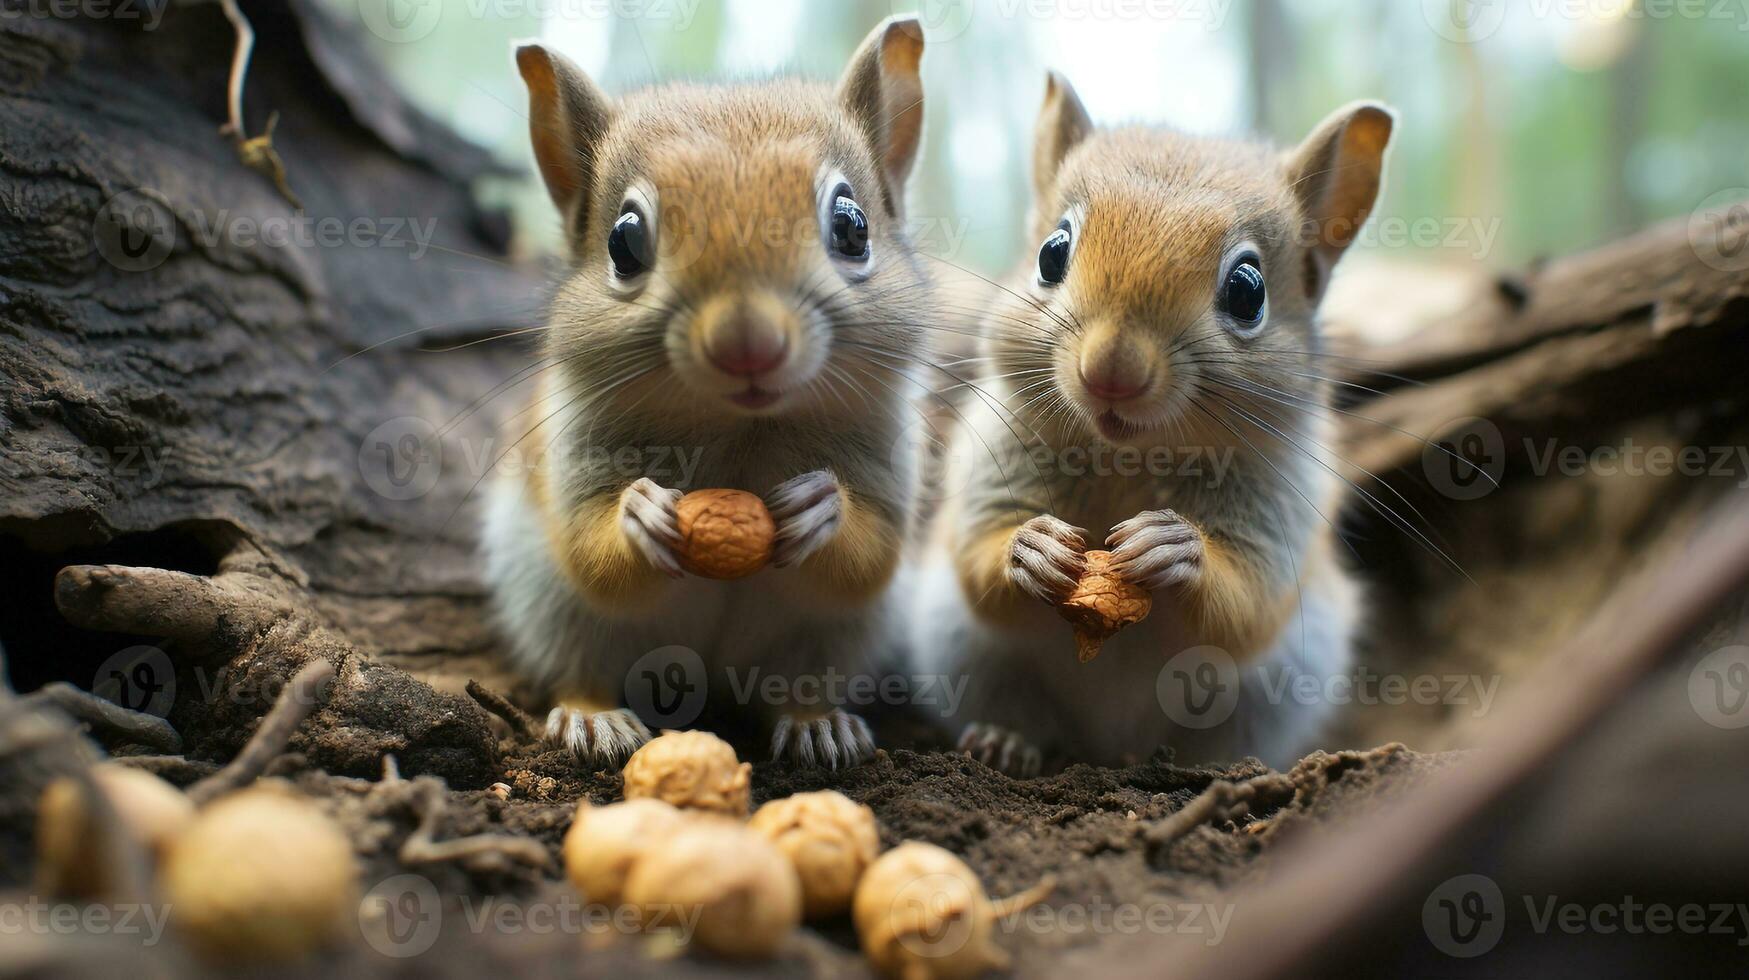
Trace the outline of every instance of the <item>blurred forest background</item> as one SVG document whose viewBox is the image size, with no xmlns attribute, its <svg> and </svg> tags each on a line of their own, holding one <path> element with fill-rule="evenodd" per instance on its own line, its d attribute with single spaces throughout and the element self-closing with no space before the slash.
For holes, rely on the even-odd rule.
<svg viewBox="0 0 1749 980">
<path fill-rule="evenodd" d="M 611 94 L 663 79 L 749 77 L 792 72 L 833 79 L 857 41 L 883 16 L 916 9 L 928 24 L 926 159 L 913 185 L 912 207 L 923 249 L 976 270 L 1001 271 L 1022 251 L 1030 133 L 1047 66 L 1068 74 L 1098 122 L 1154 121 L 1197 133 L 1266 136 L 1285 145 L 1297 141 L 1331 109 L 1356 98 L 1379 98 L 1399 108 L 1401 123 L 1385 200 L 1354 266 L 1409 261 L 1497 269 L 1596 244 L 1661 218 L 1690 214 L 1710 199 L 1749 197 L 1749 98 L 1749 0 L 924 0 L 416 0 L 328 0 L 359 27 L 418 103 L 511 163 L 529 169 L 524 94 L 507 51 L 513 39 L 539 37 L 575 58 Z M 484 195 L 516 209 L 519 249 L 536 254 L 555 245 L 557 223 L 531 174 L 481 189 Z"/>
</svg>

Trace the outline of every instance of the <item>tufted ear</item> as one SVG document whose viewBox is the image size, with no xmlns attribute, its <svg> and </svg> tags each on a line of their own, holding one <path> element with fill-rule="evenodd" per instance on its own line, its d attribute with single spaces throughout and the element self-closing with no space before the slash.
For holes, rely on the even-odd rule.
<svg viewBox="0 0 1749 980">
<path fill-rule="evenodd" d="M 553 200 L 565 222 L 568 237 L 574 237 L 585 224 L 588 196 L 600 143 L 612 114 L 609 100 L 574 62 L 538 44 L 522 44 L 515 48 L 515 59 L 529 92 L 529 117 L 531 138 L 538 168 Z"/>
<path fill-rule="evenodd" d="M 1337 261 L 1357 236 L 1375 206 L 1382 184 L 1385 158 L 1395 124 L 1392 112 L 1380 104 L 1363 102 L 1350 105 L 1329 116 L 1299 147 L 1288 154 L 1286 172 L 1302 210 L 1305 232 L 1310 242 L 1306 275 L 1308 293 L 1314 300 L 1321 296 Z"/>
<path fill-rule="evenodd" d="M 1057 71 L 1047 72 L 1045 98 L 1036 124 L 1033 154 L 1033 178 L 1036 193 L 1041 201 L 1049 197 L 1062 161 L 1072 149 L 1092 132 L 1092 122 L 1078 96 L 1066 78 Z"/>
<path fill-rule="evenodd" d="M 923 92 L 919 67 L 924 45 L 921 23 L 913 16 L 894 16 L 882 22 L 865 39 L 851 59 L 837 87 L 839 100 L 866 135 L 881 171 L 882 191 L 888 213 L 897 216 L 903 212 L 904 186 L 917 158 L 923 130 Z"/>
</svg>

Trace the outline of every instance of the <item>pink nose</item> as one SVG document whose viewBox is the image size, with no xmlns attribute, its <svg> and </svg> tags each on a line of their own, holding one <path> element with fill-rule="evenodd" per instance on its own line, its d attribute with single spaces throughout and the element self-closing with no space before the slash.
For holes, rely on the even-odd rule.
<svg viewBox="0 0 1749 980">
<path fill-rule="evenodd" d="M 717 369 L 728 374 L 752 378 L 781 367 L 787 357 L 787 342 L 780 332 L 732 327 L 721 332 L 706 349 L 706 356 Z"/>
<path fill-rule="evenodd" d="M 1098 399 L 1116 402 L 1123 401 L 1136 397 L 1145 391 L 1148 385 L 1146 378 L 1127 378 L 1115 375 L 1097 374 L 1091 377 L 1082 372 L 1081 381 L 1088 392 Z"/>
</svg>

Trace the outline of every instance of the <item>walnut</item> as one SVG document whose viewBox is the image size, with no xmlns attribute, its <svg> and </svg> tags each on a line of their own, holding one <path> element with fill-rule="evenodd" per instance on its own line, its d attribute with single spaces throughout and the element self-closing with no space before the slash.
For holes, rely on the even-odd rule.
<svg viewBox="0 0 1749 980">
<path fill-rule="evenodd" d="M 880 853 L 879 835 L 873 811 L 833 790 L 803 793 L 765 803 L 753 816 L 748 825 L 771 840 L 794 864 L 801 881 L 805 914 L 809 919 L 838 915 L 848 909 L 859 878 Z"/>
<path fill-rule="evenodd" d="M 905 980 L 966 980 L 1008 964 L 1008 956 L 992 940 L 995 919 L 1018 912 L 1043 899 L 1053 885 L 1048 880 L 1015 897 L 992 903 L 974 872 L 955 855 L 935 845 L 909 841 L 887 852 L 868 869 L 855 893 L 852 916 L 865 955 L 880 974 Z"/>
<path fill-rule="evenodd" d="M 1084 664 L 1097 657 L 1104 641 L 1121 629 L 1144 620 L 1151 610 L 1152 599 L 1146 590 L 1123 579 L 1111 570 L 1112 553 L 1105 551 L 1089 551 L 1085 553 L 1085 568 L 1077 587 L 1058 607 L 1059 613 L 1075 627 L 1078 660 Z"/>
<path fill-rule="evenodd" d="M 732 747 L 711 733 L 700 731 L 664 732 L 634 752 L 622 769 L 625 799 L 656 798 L 674 806 L 746 819 L 750 803 L 750 764 L 739 762 Z"/>
<path fill-rule="evenodd" d="M 322 810 L 287 789 L 260 785 L 224 796 L 202 809 L 171 847 L 164 861 L 161 881 L 177 926 L 194 946 L 210 956 L 231 961 L 293 958 L 334 942 L 357 927 L 357 869 L 351 844 L 340 826 Z"/>
<path fill-rule="evenodd" d="M 617 905 L 621 900 L 626 879 L 633 865 L 652 847 L 666 847 L 668 836 L 678 831 L 685 818 L 681 811 L 658 799 L 634 799 L 606 806 L 593 806 L 586 800 L 579 806 L 564 840 L 562 848 L 567 877 L 588 902 L 604 905 Z"/>
<path fill-rule="evenodd" d="M 801 921 L 802 891 L 793 865 L 774 845 L 746 825 L 723 819 L 696 816 L 683 821 L 673 835 L 635 860 L 625 883 L 624 902 L 637 909 L 642 927 L 648 930 L 671 928 L 689 930 L 692 943 L 726 958 L 754 958 L 774 955 Z"/>
<path fill-rule="evenodd" d="M 775 525 L 762 500 L 754 494 L 732 489 L 707 489 L 686 494 L 676 505 L 677 524 L 681 542 L 678 550 L 682 567 L 701 577 L 728 580 L 747 576 L 764 567 L 770 561 L 775 537 Z"/>
</svg>

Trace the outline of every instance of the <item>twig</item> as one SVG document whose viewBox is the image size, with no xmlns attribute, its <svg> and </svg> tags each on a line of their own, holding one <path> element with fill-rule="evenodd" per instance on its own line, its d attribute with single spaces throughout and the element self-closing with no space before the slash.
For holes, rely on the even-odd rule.
<svg viewBox="0 0 1749 980">
<path fill-rule="evenodd" d="M 508 835 L 484 834 L 444 841 L 435 841 L 438 825 L 446 810 L 445 788 L 441 781 L 428 777 L 417 779 L 415 805 L 420 817 L 419 826 L 402 845 L 398 857 L 405 865 L 457 861 L 474 870 L 502 872 L 517 864 L 534 868 L 546 868 L 550 862 L 550 856 L 545 846 L 532 839 Z"/>
<path fill-rule="evenodd" d="M 1250 782 L 1235 784 L 1222 779 L 1209 784 L 1204 792 L 1177 811 L 1157 821 L 1144 832 L 1144 839 L 1150 854 L 1157 854 L 1177 840 L 1200 826 L 1215 821 L 1238 819 L 1246 814 L 1255 791 Z"/>
<path fill-rule="evenodd" d="M 151 714 L 128 709 L 65 682 L 53 682 L 22 698 L 25 703 L 52 705 L 78 721 L 101 731 L 115 740 L 131 742 L 145 746 L 164 754 L 176 755 L 182 752 L 183 743 L 178 733 L 165 719 Z"/>
<path fill-rule="evenodd" d="M 228 121 L 220 132 L 234 136 L 240 141 L 246 138 L 242 106 L 243 92 L 255 38 L 251 23 L 238 7 L 236 0 L 220 0 L 224 14 L 233 27 L 236 37 L 227 89 Z"/>
<path fill-rule="evenodd" d="M 189 788 L 188 795 L 198 804 L 203 804 L 225 793 L 250 783 L 262 773 L 270 762 L 284 751 L 295 731 L 316 708 L 335 672 L 334 665 L 326 659 L 315 659 L 297 672 L 237 757 L 216 773 L 201 780 Z"/>
<path fill-rule="evenodd" d="M 489 689 L 473 679 L 466 684 L 466 692 L 487 711 L 504 720 L 522 741 L 537 742 L 542 739 L 542 729 L 530 715 L 512 703 L 503 695 Z"/>
</svg>

